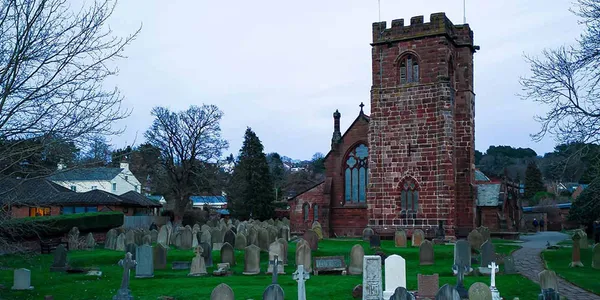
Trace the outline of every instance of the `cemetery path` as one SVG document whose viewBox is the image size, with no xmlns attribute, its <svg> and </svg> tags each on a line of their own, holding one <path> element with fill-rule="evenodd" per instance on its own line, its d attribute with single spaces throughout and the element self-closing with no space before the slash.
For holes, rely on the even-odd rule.
<svg viewBox="0 0 600 300">
<path fill-rule="evenodd" d="M 524 276 L 539 284 L 538 274 L 546 268 L 541 258 L 541 253 L 546 247 L 547 242 L 553 245 L 570 237 L 568 235 L 558 232 L 540 232 L 533 235 L 522 236 L 522 248 L 513 253 L 516 269 Z M 578 287 L 570 283 L 559 277 L 559 293 L 565 296 L 570 300 L 600 300 L 600 296 L 594 294 Z"/>
</svg>

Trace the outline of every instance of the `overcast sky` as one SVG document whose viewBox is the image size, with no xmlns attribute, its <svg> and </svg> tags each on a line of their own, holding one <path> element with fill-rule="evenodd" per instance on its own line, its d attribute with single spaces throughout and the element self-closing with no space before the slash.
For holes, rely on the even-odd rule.
<svg viewBox="0 0 600 300">
<path fill-rule="evenodd" d="M 370 108 L 372 23 L 379 20 L 377 0 L 308 0 L 298 1 L 264 0 L 244 1 L 168 0 L 121 0 L 109 24 L 116 34 L 125 35 L 143 25 L 140 35 L 125 51 L 126 59 L 119 61 L 120 74 L 108 82 L 119 87 L 125 97 L 123 105 L 133 110 L 132 115 L 118 126 L 127 126 L 123 135 L 111 138 L 111 143 L 118 147 L 143 142 L 143 134 L 152 122 L 151 108 L 159 105 L 182 111 L 190 105 L 215 104 L 223 111 L 222 130 L 231 147 L 225 152 L 238 154 L 246 127 L 250 126 L 262 140 L 266 152 L 275 152 L 297 159 L 310 159 L 315 152 L 328 153 L 333 126 L 332 113 L 338 108 L 342 115 L 342 130 L 346 129 L 359 113 L 359 103 L 364 102 L 366 114 Z M 539 154 L 551 151 L 555 144 L 551 136 L 537 144 L 529 137 L 540 128 L 533 118 L 536 113 L 543 113 L 544 109 L 535 103 L 523 101 L 516 95 L 520 92 L 519 77 L 529 73 L 522 54 L 538 54 L 544 48 L 573 43 L 581 31 L 576 18 L 568 11 L 571 0 L 507 0 L 499 1 L 467 0 L 466 9 L 467 22 L 474 32 L 475 43 L 482 48 L 475 54 L 476 132 L 476 150 L 484 151 L 491 145 L 507 145 L 532 148 Z M 431 13 L 444 12 L 456 24 L 463 24 L 463 0 L 402 1 L 398 0 L 381 0 L 381 20 L 391 24 L 391 20 L 404 18 L 407 25 L 412 16 L 423 15 L 427 23 Z"/>
</svg>

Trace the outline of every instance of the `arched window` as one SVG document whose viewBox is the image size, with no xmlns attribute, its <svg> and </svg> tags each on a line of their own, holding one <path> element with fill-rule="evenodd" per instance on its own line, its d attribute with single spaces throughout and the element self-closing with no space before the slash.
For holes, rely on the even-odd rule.
<svg viewBox="0 0 600 300">
<path fill-rule="evenodd" d="M 366 202 L 366 188 L 368 181 L 367 177 L 368 171 L 368 148 L 365 144 L 360 144 L 349 153 L 345 161 L 345 201 L 352 203 L 362 203 Z"/>
<path fill-rule="evenodd" d="M 418 186 L 413 178 L 406 178 L 403 182 L 401 186 L 401 210 L 411 213 L 416 213 L 418 209 L 418 201 L 419 195 Z"/>
<path fill-rule="evenodd" d="M 415 56 L 411 54 L 407 54 L 401 58 L 399 62 L 400 68 L 400 80 L 401 84 L 411 83 L 415 83 L 419 82 L 419 67 L 418 62 Z"/>
<path fill-rule="evenodd" d="M 313 212 L 314 216 L 313 221 L 317 221 L 318 219 L 318 208 L 319 208 L 317 204 L 313 205 Z"/>
<path fill-rule="evenodd" d="M 307 221 L 309 218 L 309 208 L 310 208 L 308 203 L 304 203 L 303 206 L 304 221 Z"/>
</svg>

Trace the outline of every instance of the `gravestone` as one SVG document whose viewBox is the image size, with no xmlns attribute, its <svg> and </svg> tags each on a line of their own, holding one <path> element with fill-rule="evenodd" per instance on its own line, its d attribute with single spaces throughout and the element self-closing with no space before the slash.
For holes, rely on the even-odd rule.
<svg viewBox="0 0 600 300">
<path fill-rule="evenodd" d="M 283 252 L 280 257 L 280 258 L 282 261 L 284 266 L 287 266 L 288 264 L 288 242 L 286 239 L 282 238 L 278 238 L 276 241 L 283 245 Z"/>
<path fill-rule="evenodd" d="M 411 239 L 413 248 L 414 247 L 419 247 L 424 240 L 425 239 L 424 237 L 425 235 L 422 229 L 417 229 L 413 231 Z"/>
<path fill-rule="evenodd" d="M 374 236 L 374 231 L 370 228 L 368 227 L 363 230 L 362 235 L 363 241 L 370 241 L 370 238 L 373 234 Z"/>
<path fill-rule="evenodd" d="M 236 262 L 235 257 L 235 253 L 233 247 L 228 243 L 224 243 L 220 251 L 221 255 L 221 263 L 228 263 L 231 267 L 235 266 Z"/>
<path fill-rule="evenodd" d="M 245 235 L 240 233 L 239 232 L 236 236 L 235 241 L 235 249 L 238 250 L 243 250 L 245 249 L 247 245 L 247 241 Z"/>
<path fill-rule="evenodd" d="M 468 291 L 468 294 L 469 300 L 492 300 L 492 293 L 489 287 L 485 284 L 481 282 L 477 282 L 473 284 L 472 284 Z"/>
<path fill-rule="evenodd" d="M 203 248 L 202 257 L 204 258 L 206 267 L 212 267 L 213 265 L 212 251 L 211 244 L 206 242 L 202 242 L 199 246 Z"/>
<path fill-rule="evenodd" d="M 290 239 L 290 228 L 287 226 L 283 226 L 285 227 L 280 228 L 280 237 L 286 239 L 288 242 Z"/>
<path fill-rule="evenodd" d="M 79 235 L 80 233 L 77 227 L 73 227 L 69 232 L 68 237 L 68 245 L 70 250 L 78 250 L 79 248 Z"/>
<path fill-rule="evenodd" d="M 581 241 L 581 235 L 576 232 L 572 237 L 573 244 L 572 247 L 572 261 L 569 266 L 572 267 L 583 267 L 580 256 L 581 256 L 580 250 L 581 244 L 580 239 Z"/>
<path fill-rule="evenodd" d="M 173 261 L 172 264 L 172 270 L 187 270 L 191 268 L 191 262 L 189 261 Z"/>
<path fill-rule="evenodd" d="M 259 228 L 258 231 L 258 244 L 259 248 L 263 251 L 268 251 L 269 243 L 270 245 L 269 238 L 269 234 L 267 230 L 263 228 Z"/>
<path fill-rule="evenodd" d="M 469 234 L 467 238 L 471 247 L 472 250 L 477 250 L 478 252 L 484 242 L 483 238 L 480 232 L 476 229 L 473 229 Z"/>
<path fill-rule="evenodd" d="M 167 261 L 167 248 L 164 247 L 162 243 L 158 243 L 153 249 L 153 263 L 154 269 L 161 270 L 166 269 Z"/>
<path fill-rule="evenodd" d="M 352 275 L 358 275 L 362 274 L 363 268 L 364 250 L 362 246 L 363 245 L 357 244 L 352 247 L 350 254 L 350 264 L 348 268 L 348 273 Z"/>
<path fill-rule="evenodd" d="M 480 233 L 482 237 L 482 241 L 483 243 L 490 240 L 490 236 L 491 236 L 489 228 L 488 228 L 484 226 L 481 226 L 475 229 Z"/>
<path fill-rule="evenodd" d="M 316 223 L 313 223 L 312 230 L 313 231 L 316 233 L 319 240 L 322 240 L 324 236 L 323 235 L 323 231 L 321 226 L 318 222 L 314 222 Z"/>
<path fill-rule="evenodd" d="M 271 269 L 275 268 L 279 269 L 280 266 L 282 266 L 282 262 L 283 261 L 279 260 L 278 256 L 275 256 L 273 260 L 270 260 L 268 264 Z M 279 272 L 271 272 L 272 274 L 272 282 L 273 284 L 277 284 L 277 280 Z"/>
<path fill-rule="evenodd" d="M 304 266 L 303 265 L 299 265 L 296 270 L 293 274 L 293 280 L 296 280 L 298 283 L 298 300 L 306 300 L 305 281 L 309 279 L 310 278 L 310 274 L 304 270 Z"/>
<path fill-rule="evenodd" d="M 212 247 L 213 250 L 215 250 L 219 251 L 221 248 L 223 244 L 223 237 L 220 229 L 216 228 L 212 228 L 210 232 Z"/>
<path fill-rule="evenodd" d="M 95 245 L 96 243 L 93 235 L 90 231 L 86 237 L 85 244 L 86 250 L 93 250 L 95 249 Z"/>
<path fill-rule="evenodd" d="M 126 232 L 125 237 L 125 244 L 135 244 L 135 232 L 132 230 L 130 230 Z"/>
<path fill-rule="evenodd" d="M 538 295 L 538 300 L 560 300 L 561 298 L 558 292 L 553 289 L 544 289 L 541 294 Z"/>
<path fill-rule="evenodd" d="M 481 252 L 481 261 L 479 269 L 480 273 L 487 275 L 491 274 L 490 268 L 486 267 L 496 260 L 495 248 L 491 240 L 488 240 L 483 243 L 481 247 L 480 254 Z"/>
<path fill-rule="evenodd" d="M 252 244 L 260 247 L 258 240 L 258 231 L 253 227 L 251 227 L 248 231 L 247 241 L 249 245 Z"/>
<path fill-rule="evenodd" d="M 254 244 L 249 246 L 245 247 L 244 270 L 243 275 L 256 275 L 260 273 L 260 248 Z"/>
<path fill-rule="evenodd" d="M 592 250 L 592 268 L 596 269 L 600 269 L 600 243 L 596 243 L 598 244 L 595 244 Z"/>
<path fill-rule="evenodd" d="M 397 247 L 407 247 L 407 240 L 406 231 L 405 231 L 401 229 L 397 231 L 396 230 L 394 238 L 396 248 Z"/>
<path fill-rule="evenodd" d="M 154 277 L 153 270 L 154 272 L 153 259 L 153 250 L 151 246 L 147 245 L 143 245 L 136 248 L 136 274 L 135 278 L 149 278 Z"/>
<path fill-rule="evenodd" d="M 439 288 L 439 274 L 427 275 L 418 274 L 418 294 L 420 298 L 434 298 Z"/>
<path fill-rule="evenodd" d="M 15 269 L 14 272 L 14 283 L 12 289 L 13 290 L 33 290 L 34 288 L 31 284 L 31 271 L 27 269 L 23 268 L 19 268 L 21 269 Z"/>
<path fill-rule="evenodd" d="M 514 258 L 510 254 L 504 258 L 504 274 L 514 274 L 518 273 L 515 267 L 514 260 Z"/>
<path fill-rule="evenodd" d="M 557 276 L 555 272 L 550 270 L 544 270 L 538 274 L 540 288 L 543 290 L 548 289 L 552 289 L 557 292 L 560 292 L 559 289 Z"/>
<path fill-rule="evenodd" d="M 580 249 L 588 249 L 589 247 L 588 238 L 587 233 L 583 230 L 580 229 L 575 232 L 578 233 L 580 237 L 579 241 L 580 245 Z"/>
<path fill-rule="evenodd" d="M 149 245 L 151 246 L 152 244 L 152 239 L 150 234 L 148 234 L 143 237 L 143 239 L 142 244 Z"/>
<path fill-rule="evenodd" d="M 228 243 L 234 247 L 235 249 L 236 241 L 236 235 L 232 230 L 228 230 L 225 234 L 224 238 L 224 242 L 227 243 Z"/>
<path fill-rule="evenodd" d="M 153 228 L 150 232 L 151 239 L 151 243 L 157 243 L 158 239 L 158 234 L 159 234 L 158 230 L 154 229 Z"/>
<path fill-rule="evenodd" d="M 296 258 L 296 265 L 304 265 L 304 269 L 308 272 L 312 272 L 312 254 L 311 250 L 307 244 L 303 243 L 298 243 L 295 256 Z"/>
<path fill-rule="evenodd" d="M 199 243 L 207 243 L 212 245 L 212 238 L 209 230 L 202 230 L 200 234 L 200 238 Z"/>
<path fill-rule="evenodd" d="M 458 292 L 453 286 L 449 284 L 446 284 L 440 288 L 437 293 L 435 297 L 435 300 L 461 300 L 461 297 Z"/>
<path fill-rule="evenodd" d="M 180 240 L 178 247 L 183 250 L 188 250 L 192 249 L 193 237 L 192 231 L 191 227 L 188 225 L 186 226 L 185 226 L 183 230 L 181 230 L 178 236 Z"/>
<path fill-rule="evenodd" d="M 120 251 L 125 251 L 125 234 L 122 233 L 117 237 L 116 241 L 115 250 Z"/>
<path fill-rule="evenodd" d="M 198 232 L 196 232 L 192 231 L 192 248 L 194 249 L 199 246 Z"/>
<path fill-rule="evenodd" d="M 374 249 L 380 248 L 381 244 L 381 240 L 379 235 L 375 234 L 370 236 L 369 244 L 371 249 L 376 248 Z"/>
<path fill-rule="evenodd" d="M 395 289 L 394 294 L 388 299 L 391 300 L 415 300 L 415 296 L 411 293 L 406 290 L 407 289 L 403 287 L 399 287 Z"/>
<path fill-rule="evenodd" d="M 314 231 L 310 230 L 308 230 L 304 233 L 303 238 L 304 240 L 308 242 L 311 250 L 316 251 L 318 248 L 318 243 L 319 239 L 317 235 Z"/>
<path fill-rule="evenodd" d="M 345 275 L 346 269 L 345 260 L 343 256 L 329 256 L 325 257 L 315 257 L 314 262 L 313 271 L 316 276 L 321 272 L 340 272 Z"/>
<path fill-rule="evenodd" d="M 455 243 L 454 250 L 454 265 L 463 266 L 465 266 L 469 268 L 470 271 L 471 267 L 471 245 L 468 241 L 464 240 L 460 240 Z"/>
<path fill-rule="evenodd" d="M 136 258 L 137 250 L 136 252 L 137 245 L 134 243 L 128 243 L 125 248 L 125 252 L 128 252 L 132 254 L 132 259 L 135 260 Z"/>
<path fill-rule="evenodd" d="M 64 245 L 63 244 L 59 244 L 54 252 L 54 258 L 52 266 L 50 267 L 50 271 L 64 271 L 68 268 L 67 263 L 67 251 Z"/>
<path fill-rule="evenodd" d="M 195 276 L 193 277 L 202 276 L 208 274 L 206 268 L 205 262 L 203 257 L 202 256 L 203 248 L 199 246 L 198 245 L 195 249 L 195 256 L 192 261 L 190 272 L 187 276 Z"/>
<path fill-rule="evenodd" d="M 405 259 L 401 256 L 395 254 L 388 256 L 385 260 L 385 290 L 383 293 L 383 298 L 388 299 L 392 295 L 397 287 L 402 287 L 406 288 L 406 264 Z"/>
<path fill-rule="evenodd" d="M 233 291 L 227 284 L 223 283 L 222 283 L 213 289 L 213 290 L 210 297 L 210 300 L 235 300 L 234 292 Z"/>
<path fill-rule="evenodd" d="M 270 284 L 265 290 L 263 294 L 263 300 L 284 300 L 284 292 L 280 285 L 276 284 Z"/>
<path fill-rule="evenodd" d="M 119 266 L 123 268 L 123 272 L 121 284 L 120 288 L 117 292 L 117 295 L 113 296 L 113 300 L 132 300 L 133 298 L 129 289 L 130 273 L 132 268 L 136 267 L 136 261 L 132 259 L 132 253 L 127 252 L 124 259 L 121 259 L 118 264 Z"/>
<path fill-rule="evenodd" d="M 498 289 L 496 288 L 495 279 L 496 273 L 497 273 L 499 269 L 495 262 L 492 262 L 488 267 L 491 271 L 491 280 L 490 287 L 489 287 L 492 294 L 492 299 L 497 300 L 501 300 L 501 298 Z"/>
<path fill-rule="evenodd" d="M 284 246 L 278 242 L 276 241 L 272 243 L 271 243 L 269 247 L 269 261 L 274 261 L 274 258 L 277 257 L 281 260 L 281 265 L 279 265 L 277 270 L 278 274 L 284 274 L 284 270 L 283 261 L 282 257 L 284 253 Z M 273 266 L 269 265 L 266 273 L 270 275 L 273 271 Z"/>
<path fill-rule="evenodd" d="M 382 275 L 381 268 L 382 262 L 380 256 L 372 255 L 365 255 L 363 262 L 363 281 L 362 285 L 363 289 L 362 294 L 362 300 L 381 300 L 383 296 L 382 281 Z"/>
<path fill-rule="evenodd" d="M 163 244 L 161 245 L 167 246 L 169 245 L 168 240 L 168 230 L 167 226 L 161 226 L 159 232 L 158 231 L 157 242 L 159 244 Z"/>
<path fill-rule="evenodd" d="M 434 263 L 434 252 L 433 245 L 430 241 L 426 240 L 421 244 L 419 251 L 420 265 L 433 265 Z"/>
<path fill-rule="evenodd" d="M 464 286 L 464 282 L 463 284 L 465 274 L 466 274 L 470 271 L 469 267 L 465 266 L 457 265 L 453 265 L 453 271 L 455 275 L 456 273 L 457 282 L 456 287 L 453 288 L 459 293 L 460 297 L 464 298 L 468 297 L 468 292 Z"/>
<path fill-rule="evenodd" d="M 117 232 L 117 230 L 113 228 L 108 231 L 106 235 L 104 246 L 105 249 L 114 250 L 115 250 L 116 246 L 116 239 L 118 235 Z"/>
</svg>

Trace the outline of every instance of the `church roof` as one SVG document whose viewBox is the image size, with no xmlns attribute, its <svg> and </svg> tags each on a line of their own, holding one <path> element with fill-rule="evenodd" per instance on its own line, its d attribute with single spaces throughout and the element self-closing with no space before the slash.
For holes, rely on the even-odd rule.
<svg viewBox="0 0 600 300">
<path fill-rule="evenodd" d="M 364 119 L 368 124 L 370 121 L 370 117 L 371 116 L 365 115 L 361 108 L 361 111 L 357 117 L 353 122 L 346 130 L 342 136 L 341 139 L 342 141 L 346 135 L 359 120 Z M 330 150 L 325 157 L 325 160 L 332 152 L 332 150 Z"/>
</svg>

